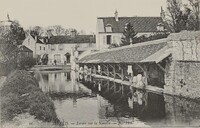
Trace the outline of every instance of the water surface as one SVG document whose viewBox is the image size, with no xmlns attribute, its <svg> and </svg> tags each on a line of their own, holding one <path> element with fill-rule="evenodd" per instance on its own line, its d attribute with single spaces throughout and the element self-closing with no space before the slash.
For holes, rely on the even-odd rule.
<svg viewBox="0 0 200 128">
<path fill-rule="evenodd" d="M 50 96 L 54 103 L 58 117 L 61 121 L 74 124 L 79 123 L 107 123 L 130 124 L 130 126 L 142 126 L 140 127 L 149 126 L 200 126 L 200 103 L 198 102 L 182 98 L 168 96 L 166 95 L 159 95 L 151 93 L 146 92 L 143 90 L 130 89 L 129 87 L 124 86 L 105 80 L 100 80 L 91 78 L 91 80 L 83 83 L 77 82 L 77 75 L 75 72 L 65 71 L 48 72 L 46 71 L 44 72 L 36 72 L 35 76 L 38 80 L 41 89 Z"/>
</svg>

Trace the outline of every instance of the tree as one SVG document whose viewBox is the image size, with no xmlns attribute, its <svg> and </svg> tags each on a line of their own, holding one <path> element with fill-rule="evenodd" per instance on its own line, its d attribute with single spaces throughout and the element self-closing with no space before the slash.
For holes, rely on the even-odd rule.
<svg viewBox="0 0 200 128">
<path fill-rule="evenodd" d="M 44 54 L 41 58 L 41 60 L 43 65 L 47 65 L 48 61 L 48 54 Z"/>
<path fill-rule="evenodd" d="M 70 28 L 68 29 L 70 33 L 70 36 L 75 36 L 79 35 L 78 31 L 74 28 Z"/>
<path fill-rule="evenodd" d="M 199 17 L 198 19 L 199 11 L 199 4 L 197 4 L 196 0 L 188 0 L 190 4 L 191 5 L 187 5 L 186 3 L 184 10 L 180 10 L 184 7 L 183 4 L 179 1 L 181 0 L 167 0 L 167 18 L 166 20 L 174 32 L 180 32 L 182 30 L 198 30 L 199 28 Z"/>
<path fill-rule="evenodd" d="M 39 26 L 35 26 L 31 28 L 30 27 L 30 31 L 29 29 L 31 35 L 38 36 L 40 36 L 43 30 L 43 28 Z"/>
<path fill-rule="evenodd" d="M 134 39 L 137 34 L 134 30 L 134 29 L 131 23 L 127 23 L 125 26 L 122 38 L 121 37 L 122 45 L 121 43 L 122 46 L 132 44 L 134 40 Z"/>
<path fill-rule="evenodd" d="M 53 25 L 55 26 L 50 26 L 47 28 L 49 31 L 50 29 L 53 35 L 58 35 L 56 36 L 60 35 L 64 35 L 65 33 L 65 29 L 60 25 Z"/>
<path fill-rule="evenodd" d="M 194 30 L 200 30 L 199 21 L 199 12 L 200 14 L 199 5 L 200 1 L 198 0 L 187 0 L 189 1 L 189 5 L 185 5 L 188 6 L 186 8 L 190 10 L 191 13 L 190 13 L 188 21 L 189 23 L 188 24 L 191 30 L 192 26 Z"/>
<path fill-rule="evenodd" d="M 168 18 L 167 21 L 170 26 L 174 32 L 179 32 L 184 29 L 185 29 L 185 26 L 183 22 L 182 17 L 181 5 L 180 0 L 167 0 L 167 5 L 168 15 L 167 13 Z"/>
<path fill-rule="evenodd" d="M 6 73 L 9 73 L 9 70 L 16 68 L 17 56 L 17 46 L 22 44 L 22 43 L 25 38 L 25 33 L 23 29 L 17 21 L 9 21 L 11 20 L 5 22 L 12 23 L 8 26 L 0 26 L 0 55 L 1 61 L 0 66 L 0 70 Z"/>
</svg>

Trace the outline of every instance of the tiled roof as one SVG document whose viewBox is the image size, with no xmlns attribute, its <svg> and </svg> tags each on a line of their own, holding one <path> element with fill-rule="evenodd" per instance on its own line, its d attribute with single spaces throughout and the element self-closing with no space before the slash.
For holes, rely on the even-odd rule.
<svg viewBox="0 0 200 128">
<path fill-rule="evenodd" d="M 18 51 L 21 52 L 34 52 L 32 50 L 23 45 L 19 47 Z"/>
<path fill-rule="evenodd" d="M 95 37 L 92 35 L 78 35 L 74 37 L 68 36 L 52 36 L 47 43 L 48 44 L 64 44 L 75 43 L 79 44 L 80 43 L 95 43 Z"/>
<path fill-rule="evenodd" d="M 167 39 L 159 39 L 161 40 L 156 40 L 143 43 L 126 46 L 105 51 L 101 52 L 94 53 L 84 57 L 79 60 L 79 63 L 138 63 L 142 62 L 157 52 L 161 50 L 161 52 L 163 48 L 166 47 L 167 43 Z M 148 61 L 151 62 L 155 62 L 152 59 Z"/>
<path fill-rule="evenodd" d="M 106 25 L 110 24 L 112 27 L 112 32 L 117 33 L 122 33 L 124 30 L 125 24 L 130 22 L 133 26 L 134 30 L 137 32 L 155 32 L 157 31 L 157 27 L 158 23 L 162 23 L 165 24 L 166 29 L 168 29 L 168 27 L 163 21 L 161 17 L 119 17 L 119 21 L 116 21 L 114 17 L 100 17 L 97 19 L 101 19 L 103 20 L 104 28 L 105 30 Z"/>
<path fill-rule="evenodd" d="M 39 39 L 41 38 L 37 36 L 36 39 L 37 37 L 36 43 L 45 44 Z M 35 36 L 31 35 L 34 39 L 35 41 Z"/>
</svg>

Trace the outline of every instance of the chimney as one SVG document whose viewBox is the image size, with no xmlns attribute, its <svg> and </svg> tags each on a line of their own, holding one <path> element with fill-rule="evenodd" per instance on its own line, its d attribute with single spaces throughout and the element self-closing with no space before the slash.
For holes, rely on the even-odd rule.
<svg viewBox="0 0 200 128">
<path fill-rule="evenodd" d="M 118 21 L 119 21 L 118 16 L 118 11 L 116 10 L 114 14 L 115 14 L 115 20 Z"/>
</svg>

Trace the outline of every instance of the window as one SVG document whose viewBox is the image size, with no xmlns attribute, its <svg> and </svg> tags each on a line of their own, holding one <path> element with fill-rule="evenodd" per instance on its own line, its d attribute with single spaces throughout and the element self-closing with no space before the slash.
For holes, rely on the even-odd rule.
<svg viewBox="0 0 200 128">
<path fill-rule="evenodd" d="M 106 42 L 107 40 L 107 44 L 111 44 L 111 35 L 108 35 L 106 36 L 107 38 Z"/>
<path fill-rule="evenodd" d="M 40 51 L 42 49 L 41 45 L 40 47 Z"/>
<path fill-rule="evenodd" d="M 164 24 L 160 23 L 158 23 L 157 26 L 157 31 L 164 31 Z"/>
<path fill-rule="evenodd" d="M 48 43 L 48 49 L 52 48 L 51 47 L 50 43 L 49 45 Z"/>
<path fill-rule="evenodd" d="M 106 32 L 112 32 L 112 26 L 109 24 L 107 24 L 106 27 Z"/>
<path fill-rule="evenodd" d="M 63 50 L 64 45 L 63 44 L 59 44 L 58 47 L 60 51 Z"/>
<path fill-rule="evenodd" d="M 55 45 L 51 45 L 51 50 L 54 51 L 55 51 L 56 47 Z"/>
</svg>

